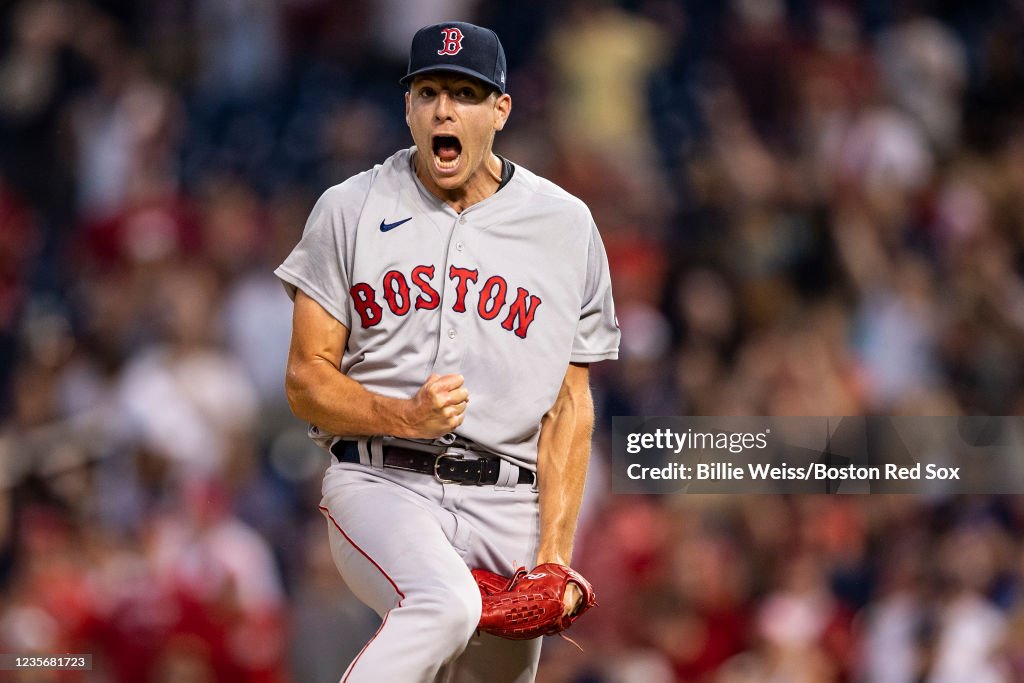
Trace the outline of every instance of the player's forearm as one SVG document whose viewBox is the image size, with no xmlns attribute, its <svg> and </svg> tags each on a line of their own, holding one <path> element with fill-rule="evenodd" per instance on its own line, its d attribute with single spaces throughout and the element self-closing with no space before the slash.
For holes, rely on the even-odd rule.
<svg viewBox="0 0 1024 683">
<path fill-rule="evenodd" d="M 326 360 L 312 360 L 289 365 L 286 386 L 288 401 L 293 413 L 301 419 L 316 425 L 321 430 L 344 437 L 366 436 L 380 434 L 411 437 L 410 427 L 405 417 L 408 411 L 408 400 L 382 396 L 368 390 L 360 383 L 346 376 Z"/>
<path fill-rule="evenodd" d="M 538 450 L 538 471 L 540 518 L 540 538 L 536 563 L 554 562 L 567 565 L 571 562 L 576 527 L 586 479 L 594 417 L 594 411 L 586 367 L 571 366 L 556 403 L 543 419 Z"/>
</svg>

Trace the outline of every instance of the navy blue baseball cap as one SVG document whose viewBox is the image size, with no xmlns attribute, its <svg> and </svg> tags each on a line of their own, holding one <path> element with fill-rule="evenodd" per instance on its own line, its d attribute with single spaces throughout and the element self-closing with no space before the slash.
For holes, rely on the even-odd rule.
<svg viewBox="0 0 1024 683">
<path fill-rule="evenodd" d="M 445 22 L 422 28 L 413 36 L 407 73 L 399 82 L 405 86 L 417 75 L 439 71 L 459 73 L 471 76 L 496 89 L 501 93 L 505 93 L 506 60 L 504 51 L 496 33 L 489 29 L 463 22 Z"/>
</svg>

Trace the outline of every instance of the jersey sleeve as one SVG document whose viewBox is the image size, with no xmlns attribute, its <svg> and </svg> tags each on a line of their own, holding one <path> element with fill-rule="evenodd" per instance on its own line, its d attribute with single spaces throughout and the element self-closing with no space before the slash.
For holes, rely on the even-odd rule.
<svg viewBox="0 0 1024 683">
<path fill-rule="evenodd" d="M 298 288 L 305 293 L 345 326 L 350 328 L 349 300 L 351 283 L 346 261 L 346 228 L 353 229 L 356 221 L 344 208 L 345 184 L 327 190 L 316 203 L 307 220 L 301 239 L 282 264 L 275 270 L 275 274 L 282 282 L 288 295 L 294 300 Z M 347 227 L 346 222 L 354 223 Z"/>
<path fill-rule="evenodd" d="M 610 275 L 606 251 L 594 221 L 590 219 L 590 235 L 587 258 L 585 283 L 579 321 L 570 358 L 570 362 L 587 363 L 615 359 L 618 355 L 620 332 L 615 314 Z"/>
</svg>

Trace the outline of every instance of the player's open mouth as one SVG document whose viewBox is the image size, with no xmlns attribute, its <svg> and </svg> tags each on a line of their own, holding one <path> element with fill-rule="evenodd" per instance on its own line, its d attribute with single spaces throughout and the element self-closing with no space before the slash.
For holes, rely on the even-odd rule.
<svg viewBox="0 0 1024 683">
<path fill-rule="evenodd" d="M 439 135 L 432 138 L 432 147 L 435 164 L 440 171 L 452 171 L 457 168 L 461 157 L 462 147 L 461 143 L 457 137 L 445 135 Z"/>
</svg>

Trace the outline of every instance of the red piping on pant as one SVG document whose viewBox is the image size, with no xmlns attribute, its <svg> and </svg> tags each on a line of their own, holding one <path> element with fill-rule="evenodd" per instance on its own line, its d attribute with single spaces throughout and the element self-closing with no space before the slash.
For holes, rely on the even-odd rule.
<svg viewBox="0 0 1024 683">
<path fill-rule="evenodd" d="M 392 586 L 400 598 L 397 607 L 401 607 L 402 601 L 405 597 L 404 593 L 400 590 L 394 580 L 384 571 L 382 567 L 351 539 L 344 531 L 325 506 L 319 506 L 319 508 L 330 520 L 335 527 L 342 535 L 349 544 L 354 548 L 382 574 Z M 390 609 L 374 635 L 364 646 L 348 668 L 348 672 L 340 683 L 345 683 L 351 674 L 360 658 L 369 646 L 379 634 L 384 627 L 390 614 Z"/>
<path fill-rule="evenodd" d="M 390 610 L 385 616 L 380 626 L 373 636 L 363 647 L 348 668 L 348 671 L 340 683 L 346 683 L 349 677 L 354 670 L 357 663 L 366 650 L 385 626 L 388 616 L 390 616 Z"/>
</svg>

